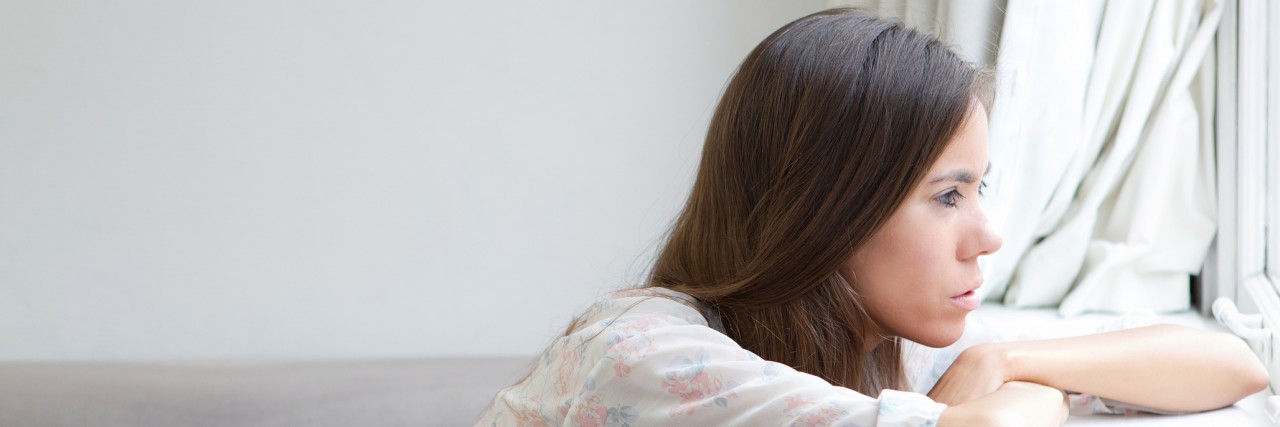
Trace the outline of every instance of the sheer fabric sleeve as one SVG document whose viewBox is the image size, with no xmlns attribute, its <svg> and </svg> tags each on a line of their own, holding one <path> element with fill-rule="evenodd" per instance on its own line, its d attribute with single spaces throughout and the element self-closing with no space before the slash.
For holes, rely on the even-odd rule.
<svg viewBox="0 0 1280 427">
<path fill-rule="evenodd" d="M 704 325 L 689 324 L 673 316 L 654 314 L 626 320 L 607 336 L 608 350 L 588 374 L 582 392 L 567 410 L 567 424 L 588 426 L 663 425 L 691 425 L 902 426 L 934 426 L 945 406 L 917 393 L 886 390 L 876 398 L 863 395 L 778 363 L 766 361 L 745 350 L 726 336 Z"/>
</svg>

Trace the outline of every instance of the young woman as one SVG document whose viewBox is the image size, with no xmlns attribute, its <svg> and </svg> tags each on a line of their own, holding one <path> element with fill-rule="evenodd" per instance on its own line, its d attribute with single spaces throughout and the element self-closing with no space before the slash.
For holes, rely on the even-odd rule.
<svg viewBox="0 0 1280 427">
<path fill-rule="evenodd" d="M 653 268 L 648 286 L 612 293 L 579 318 L 549 347 L 524 380 L 500 392 L 479 423 L 483 425 L 859 425 L 863 426 L 1060 425 L 1068 414 L 1064 389 L 1165 411 L 1198 411 L 1226 406 L 1266 386 L 1266 373 L 1245 344 L 1231 336 L 1185 328 L 1158 326 L 1062 340 L 982 344 L 962 352 L 929 390 L 909 391 L 903 356 L 904 340 L 932 347 L 947 347 L 963 335 L 966 315 L 979 306 L 974 291 L 983 284 L 976 259 L 999 249 L 1002 240 L 991 231 L 978 202 L 988 165 L 986 116 L 992 94 L 989 78 L 932 37 L 857 11 L 840 9 L 809 15 L 776 31 L 750 53 L 731 80 L 712 119 L 694 188 Z"/>
</svg>

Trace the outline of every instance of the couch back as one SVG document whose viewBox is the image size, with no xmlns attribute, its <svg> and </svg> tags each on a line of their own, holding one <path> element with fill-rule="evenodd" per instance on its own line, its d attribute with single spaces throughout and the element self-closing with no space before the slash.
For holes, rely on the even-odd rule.
<svg viewBox="0 0 1280 427">
<path fill-rule="evenodd" d="M 471 426 L 499 389 L 516 381 L 533 359 L 529 358 L 446 358 L 371 360 L 164 362 L 134 363 L 0 362 L 0 425 L 13 426 L 279 426 Z"/>
</svg>

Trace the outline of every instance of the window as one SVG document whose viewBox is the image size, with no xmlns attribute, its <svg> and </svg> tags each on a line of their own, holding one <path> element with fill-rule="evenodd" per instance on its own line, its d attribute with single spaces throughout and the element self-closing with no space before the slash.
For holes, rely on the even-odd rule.
<svg viewBox="0 0 1280 427">
<path fill-rule="evenodd" d="M 1219 230 L 1215 250 L 1206 264 L 1204 302 L 1220 297 L 1213 305 L 1214 314 L 1234 332 L 1249 341 L 1269 368 L 1273 390 L 1280 386 L 1280 361 L 1276 360 L 1277 334 L 1270 331 L 1280 331 L 1280 38 L 1268 32 L 1280 23 L 1280 4 L 1272 4 L 1267 0 L 1226 0 L 1218 38 L 1217 151 L 1218 180 Z M 1257 315 L 1239 315 L 1235 303 L 1244 312 Z"/>
</svg>

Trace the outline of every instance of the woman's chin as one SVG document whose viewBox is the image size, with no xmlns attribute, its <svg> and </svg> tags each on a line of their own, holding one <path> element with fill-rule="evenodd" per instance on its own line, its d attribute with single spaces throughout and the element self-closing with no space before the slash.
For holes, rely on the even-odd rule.
<svg viewBox="0 0 1280 427">
<path fill-rule="evenodd" d="M 964 323 L 960 322 L 959 327 L 949 327 L 947 331 L 931 330 L 927 333 L 915 338 L 907 336 L 902 337 L 920 344 L 934 348 L 941 348 L 950 346 L 959 340 L 963 334 L 964 330 Z"/>
</svg>

